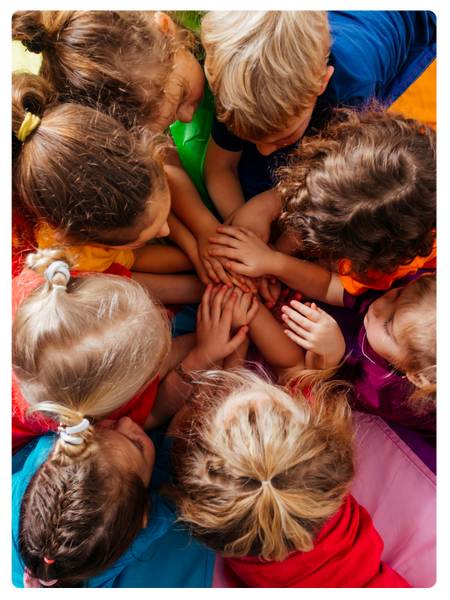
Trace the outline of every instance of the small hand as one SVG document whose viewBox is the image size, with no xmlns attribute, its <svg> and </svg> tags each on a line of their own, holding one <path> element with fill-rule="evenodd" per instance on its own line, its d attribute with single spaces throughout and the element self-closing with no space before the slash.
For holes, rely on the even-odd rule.
<svg viewBox="0 0 450 600">
<path fill-rule="evenodd" d="M 217 283 L 223 282 L 231 288 L 233 284 L 229 276 L 224 269 L 220 261 L 214 258 L 208 251 L 214 246 L 210 243 L 208 235 L 199 235 L 197 239 L 199 257 L 209 278 L 214 282 Z"/>
<path fill-rule="evenodd" d="M 241 327 L 234 337 L 231 337 L 231 325 L 234 307 L 238 297 L 237 292 L 232 292 L 223 308 L 222 306 L 224 297 L 228 289 L 226 285 L 219 285 L 213 289 L 211 284 L 208 284 L 205 291 L 197 313 L 196 347 L 191 352 L 200 368 L 206 368 L 228 356 L 244 341 L 248 330 L 247 326 Z"/>
<path fill-rule="evenodd" d="M 231 326 L 231 330 L 235 331 L 250 323 L 256 315 L 259 304 L 256 296 L 251 293 L 244 293 L 238 288 L 234 288 L 234 290 L 229 290 L 226 293 L 223 301 L 222 308 L 224 306 L 233 291 L 238 295 L 234 308 Z"/>
<path fill-rule="evenodd" d="M 266 277 L 262 277 L 259 289 L 259 293 L 261 297 L 264 301 L 264 305 L 270 310 L 275 306 L 280 296 L 281 292 L 282 284 L 277 278 L 273 277 L 268 278 Z M 288 290 L 285 291 L 288 293 Z"/>
<path fill-rule="evenodd" d="M 283 316 L 283 320 L 290 329 L 285 330 L 285 334 L 297 344 L 307 350 L 314 353 L 322 358 L 320 367 L 325 368 L 329 368 L 338 365 L 345 353 L 345 341 L 341 331 L 338 325 L 334 319 L 314 303 L 308 306 L 293 299 L 290 303 L 292 308 L 286 306 L 282 307 Z"/>
<path fill-rule="evenodd" d="M 210 256 L 223 256 L 234 260 L 225 262 L 226 268 L 236 273 L 252 277 L 259 277 L 274 272 L 274 268 L 277 252 L 271 249 L 261 238 L 245 227 L 225 227 L 223 226 L 216 229 L 222 235 L 216 236 L 212 236 L 208 239 L 214 244 L 219 244 L 209 250 Z"/>
<path fill-rule="evenodd" d="M 294 293 L 290 298 L 289 295 L 293 293 L 289 288 L 285 288 L 281 293 L 275 305 L 271 310 L 271 313 L 279 323 L 284 324 L 282 317 L 283 314 L 282 309 L 285 306 L 289 306 L 289 302 L 292 300 L 299 300 L 302 298 L 302 294 L 298 292 Z"/>
</svg>

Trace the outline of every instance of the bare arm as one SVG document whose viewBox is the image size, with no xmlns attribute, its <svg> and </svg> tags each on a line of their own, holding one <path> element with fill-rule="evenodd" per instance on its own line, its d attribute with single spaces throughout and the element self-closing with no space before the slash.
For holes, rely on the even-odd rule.
<svg viewBox="0 0 450 600">
<path fill-rule="evenodd" d="M 253 197 L 242 206 L 235 210 L 227 219 L 224 224 L 226 225 L 239 226 L 241 225 L 251 230 L 267 243 L 269 240 L 271 224 L 280 215 L 282 207 L 280 196 L 275 188 L 261 193 Z"/>
<path fill-rule="evenodd" d="M 288 338 L 284 332 L 285 327 L 277 321 L 267 308 L 262 304 L 260 304 L 256 316 L 249 325 L 249 333 L 253 341 L 267 362 L 277 371 L 289 368 L 297 365 L 301 366 L 304 365 L 304 353 L 300 346 Z"/>
<path fill-rule="evenodd" d="M 148 273 L 173 273 L 191 270 L 194 268 L 193 264 L 186 254 L 178 247 L 160 244 L 148 244 L 133 251 L 135 256 L 135 260 L 132 267 L 133 271 Z"/>
<path fill-rule="evenodd" d="M 233 211 L 243 205 L 245 201 L 238 175 L 238 167 L 240 159 L 242 155 L 242 151 L 234 152 L 229 151 L 222 148 L 216 144 L 210 135 L 204 159 L 204 173 L 205 183 L 209 194 L 216 208 L 223 219 L 227 219 Z"/>
<path fill-rule="evenodd" d="M 199 302 L 201 300 L 205 287 L 196 274 L 156 274 L 137 272 L 132 272 L 132 279 L 144 286 L 151 294 L 165 304 L 190 304 Z"/>
</svg>

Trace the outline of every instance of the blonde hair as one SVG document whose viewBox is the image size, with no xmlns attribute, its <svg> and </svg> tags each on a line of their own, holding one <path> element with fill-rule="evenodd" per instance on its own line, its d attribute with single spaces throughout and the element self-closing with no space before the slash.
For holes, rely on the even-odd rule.
<svg viewBox="0 0 450 600">
<path fill-rule="evenodd" d="M 337 382 L 311 387 L 312 404 L 303 392 L 297 391 L 293 398 L 284 390 L 245 370 L 232 372 L 210 371 L 205 374 L 178 424 L 172 457 L 178 484 L 166 491 L 177 507 L 178 519 L 192 533 L 193 537 L 223 556 L 257 556 L 264 559 L 282 560 L 293 550 L 308 551 L 313 548 L 313 541 L 322 527 L 337 511 L 347 493 L 354 474 L 351 417 L 351 411 L 343 395 L 336 392 Z"/>
<path fill-rule="evenodd" d="M 406 377 L 417 387 L 407 401 L 413 410 L 420 415 L 436 408 L 436 282 L 436 274 L 424 274 L 407 285 L 404 292 L 405 298 L 404 308 L 411 308 L 415 315 L 401 333 L 400 341 L 406 360 Z"/>
<path fill-rule="evenodd" d="M 202 42 L 206 51 L 205 72 L 210 87 L 215 96 L 215 106 L 217 115 L 236 136 L 257 139 L 284 130 L 292 119 L 299 116 L 313 106 L 326 74 L 330 43 L 328 19 L 325 11 L 211 11 L 202 19 Z"/>
<path fill-rule="evenodd" d="M 147 383 L 156 376 L 170 348 L 170 333 L 166 313 L 138 283 L 123 277 L 110 275 L 71 277 L 68 283 L 64 274 L 56 273 L 51 282 L 46 282 L 34 289 L 19 306 L 13 323 L 12 336 L 13 371 L 17 378 L 21 393 L 30 407 L 28 414 L 38 410 L 67 426 L 79 424 L 81 412 L 93 422 L 102 420 L 126 403 Z M 56 260 L 63 260 L 71 269 L 74 263 L 67 251 L 46 249 L 27 256 L 27 266 L 40 274 Z M 96 454 L 95 445 L 71 446 L 70 453 L 76 455 L 80 452 L 86 452 L 85 459 Z M 92 432 L 90 428 L 80 434 L 85 440 L 92 439 Z M 53 288 L 54 284 L 67 286 L 67 291 Z M 55 453 L 62 445 L 69 446 L 61 441 L 56 444 Z"/>
</svg>

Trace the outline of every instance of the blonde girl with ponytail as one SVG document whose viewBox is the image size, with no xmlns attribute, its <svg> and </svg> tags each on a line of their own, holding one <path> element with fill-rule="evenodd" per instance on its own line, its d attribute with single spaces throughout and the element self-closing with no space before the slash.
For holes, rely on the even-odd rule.
<svg viewBox="0 0 450 600">
<path fill-rule="evenodd" d="M 174 485 L 165 489 L 176 507 L 179 521 L 195 538 L 225 558 L 225 575 L 230 587 L 409 587 L 406 581 L 380 560 L 383 544 L 366 511 L 348 493 L 354 474 L 354 455 L 350 408 L 338 383 L 318 383 L 302 390 L 301 386 L 292 394 L 263 380 L 256 375 L 244 370 L 233 372 L 207 372 L 183 410 L 179 413 L 173 433 L 176 438 L 171 454 L 176 476 Z"/>
</svg>

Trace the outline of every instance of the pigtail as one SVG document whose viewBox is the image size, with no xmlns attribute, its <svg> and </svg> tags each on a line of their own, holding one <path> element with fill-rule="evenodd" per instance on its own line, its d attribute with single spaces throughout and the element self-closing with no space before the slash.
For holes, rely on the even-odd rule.
<svg viewBox="0 0 450 600">
<path fill-rule="evenodd" d="M 337 394 L 334 384 L 323 384 L 315 390 L 313 399 L 298 392 L 294 403 L 281 388 L 271 385 L 248 371 L 220 372 L 211 371 L 206 373 L 178 424 L 172 456 L 178 486 L 164 489 L 177 507 L 178 520 L 197 539 L 223 556 L 257 556 L 264 559 L 282 560 L 294 549 L 305 551 L 312 549 L 314 540 L 323 524 L 337 512 L 348 490 L 354 474 L 351 417 L 351 412 L 344 396 Z"/>
</svg>

